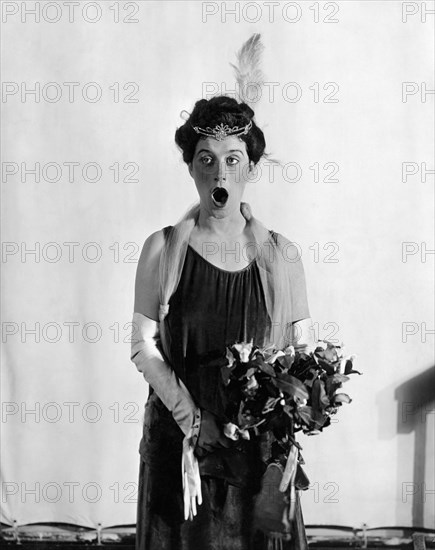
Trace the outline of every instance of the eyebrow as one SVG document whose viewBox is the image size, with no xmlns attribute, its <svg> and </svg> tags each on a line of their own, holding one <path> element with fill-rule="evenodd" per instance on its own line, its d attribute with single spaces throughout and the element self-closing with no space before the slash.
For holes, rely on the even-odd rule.
<svg viewBox="0 0 435 550">
<path fill-rule="evenodd" d="M 237 152 L 243 154 L 243 150 L 233 149 L 228 151 L 226 152 L 228 153 L 232 153 Z M 197 152 L 197 155 L 201 153 L 201 152 L 205 152 L 213 154 L 213 152 L 207 149 L 202 149 Z"/>
</svg>

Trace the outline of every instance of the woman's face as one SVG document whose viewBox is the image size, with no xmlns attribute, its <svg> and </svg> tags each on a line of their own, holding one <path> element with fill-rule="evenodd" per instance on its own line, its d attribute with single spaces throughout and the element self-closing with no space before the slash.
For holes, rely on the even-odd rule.
<svg viewBox="0 0 435 550">
<path fill-rule="evenodd" d="M 214 217 L 223 217 L 233 212 L 240 210 L 240 205 L 245 187 L 252 169 L 247 152 L 245 142 L 234 136 L 229 136 L 220 142 L 212 137 L 198 140 L 193 159 L 189 166 L 189 172 L 194 180 L 199 194 L 201 207 Z"/>
</svg>

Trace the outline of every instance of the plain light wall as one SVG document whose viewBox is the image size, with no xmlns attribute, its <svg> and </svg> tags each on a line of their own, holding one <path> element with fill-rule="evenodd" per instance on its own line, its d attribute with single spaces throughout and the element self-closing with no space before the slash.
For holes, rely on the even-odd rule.
<svg viewBox="0 0 435 550">
<path fill-rule="evenodd" d="M 3 26 L 3 81 L 10 83 L 3 93 L 3 393 L 2 522 L 19 524 L 47 521 L 69 522 L 89 526 L 135 523 L 135 494 L 139 463 L 138 449 L 147 385 L 129 358 L 129 338 L 137 257 L 148 234 L 176 221 L 196 198 L 195 188 L 172 138 L 183 109 L 190 111 L 205 89 L 235 88 L 230 63 L 243 42 L 254 32 L 261 32 L 264 45 L 263 67 L 272 97 L 266 91 L 256 110 L 257 123 L 264 129 L 269 153 L 284 164 L 295 162 L 301 173 L 298 181 L 289 181 L 296 172 L 277 169 L 272 182 L 266 164 L 261 164 L 261 180 L 250 185 L 245 196 L 259 220 L 300 245 L 306 273 L 310 310 L 320 338 L 334 337 L 344 342 L 346 352 L 358 354 L 356 367 L 365 373 L 345 385 L 354 402 L 341 410 L 334 425 L 316 438 L 300 437 L 311 487 L 302 497 L 305 521 L 312 524 L 433 525 L 433 415 L 426 374 L 433 365 L 433 322 L 432 290 L 433 248 L 433 172 L 422 181 L 422 162 L 433 171 L 433 95 L 423 91 L 433 88 L 432 65 L 433 15 L 423 15 L 421 2 L 283 2 L 274 8 L 267 2 L 248 3 L 146 1 L 119 5 L 120 23 L 115 23 L 112 2 L 99 2 L 101 19 L 90 23 L 99 13 L 82 1 L 71 23 L 64 4 L 42 10 L 39 24 L 17 2 L 10 2 Z M 87 181 L 81 176 L 85 163 L 97 163 L 102 172 L 99 181 Z M 41 85 L 40 101 L 19 94 L 37 82 Z M 40 162 L 41 182 L 22 170 Z M 46 181 L 55 173 L 49 162 L 64 167 L 59 182 Z M 323 181 L 332 166 L 338 167 L 337 182 Z M 65 163 L 80 163 L 71 182 Z M 90 81 L 101 87 L 102 100 L 90 102 L 95 90 Z M 125 181 L 132 167 L 138 165 L 137 182 Z M 70 102 L 66 82 L 79 83 Z M 113 83 L 119 83 L 121 101 L 115 103 Z M 114 163 L 120 163 L 120 182 L 114 182 Z M 290 102 L 295 86 L 300 86 L 301 99 Z M 401 181 L 404 162 L 414 173 Z M 320 164 L 320 181 L 313 180 L 315 162 Z M 338 90 L 333 103 L 323 102 L 329 93 Z M 402 97 L 403 82 L 409 82 L 410 95 Z M 58 102 L 49 102 L 56 90 L 62 91 Z M 139 102 L 127 103 L 122 100 L 137 88 L 131 97 Z M 239 22 L 226 9 L 240 10 Z M 136 23 L 122 22 L 127 17 L 139 19 Z M 319 100 L 313 94 L 318 82 Z M 95 176 L 89 165 L 88 180 Z"/>
</svg>

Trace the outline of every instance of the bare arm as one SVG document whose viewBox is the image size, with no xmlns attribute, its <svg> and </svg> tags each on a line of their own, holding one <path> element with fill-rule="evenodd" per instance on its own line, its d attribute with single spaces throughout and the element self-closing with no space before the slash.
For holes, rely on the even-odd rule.
<svg viewBox="0 0 435 550">
<path fill-rule="evenodd" d="M 135 290 L 134 311 L 146 316 L 155 321 L 158 321 L 159 303 L 159 267 L 160 257 L 164 244 L 164 238 L 163 231 L 161 230 L 154 233 L 147 238 L 142 249 L 137 268 L 135 286 Z"/>
</svg>

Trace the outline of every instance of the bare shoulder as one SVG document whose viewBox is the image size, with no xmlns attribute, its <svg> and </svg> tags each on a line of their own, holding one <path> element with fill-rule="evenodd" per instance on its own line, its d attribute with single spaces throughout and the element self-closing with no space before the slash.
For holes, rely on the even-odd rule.
<svg viewBox="0 0 435 550">
<path fill-rule="evenodd" d="M 139 259 L 139 263 L 146 263 L 148 267 L 152 264 L 159 261 L 160 257 L 164 244 L 165 240 L 164 235 L 164 230 L 162 229 L 153 233 L 146 239 L 142 249 L 141 254 Z"/>
<path fill-rule="evenodd" d="M 160 257 L 165 243 L 164 230 L 162 229 L 153 233 L 146 239 L 142 249 L 138 263 L 136 275 L 134 311 L 142 314 L 156 321 L 158 320 L 159 304 L 159 273 Z"/>
</svg>

